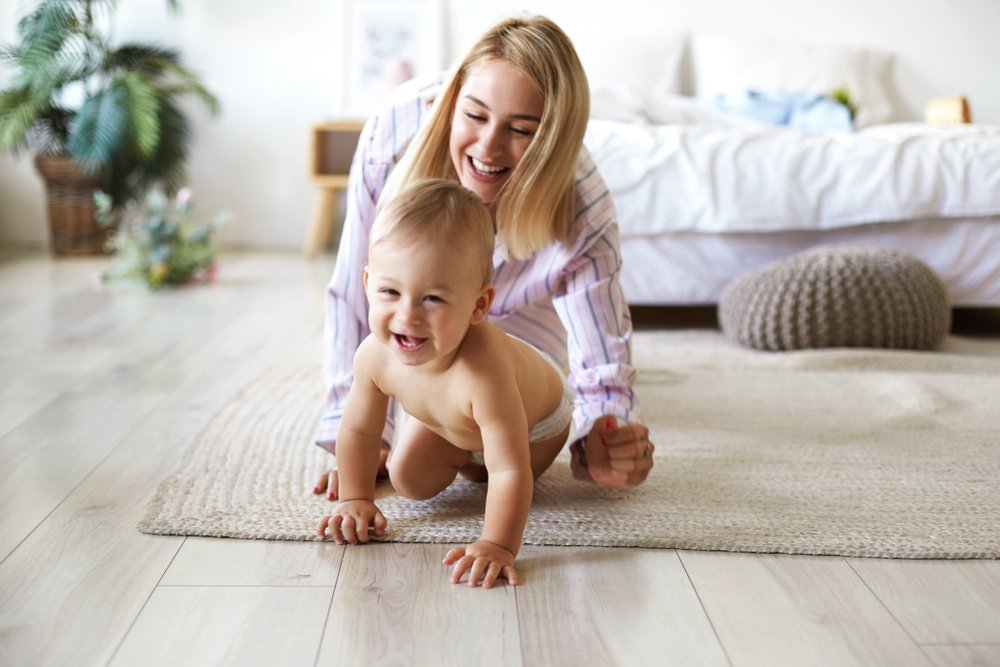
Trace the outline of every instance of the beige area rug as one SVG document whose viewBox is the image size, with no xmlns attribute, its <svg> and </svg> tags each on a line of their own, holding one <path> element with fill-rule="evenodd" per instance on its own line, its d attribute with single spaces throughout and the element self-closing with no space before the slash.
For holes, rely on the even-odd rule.
<svg viewBox="0 0 1000 667">
<path fill-rule="evenodd" d="M 635 343 L 642 414 L 658 447 L 655 467 L 645 485 L 633 490 L 608 490 L 573 480 L 563 455 L 538 483 L 524 542 L 539 545 L 590 545 L 901 558 L 1000 558 L 1000 340 L 949 338 L 942 351 L 933 353 L 863 350 L 832 350 L 765 354 L 738 348 L 713 331 L 638 332 Z M 218 412 L 176 471 L 161 484 L 139 529 L 148 533 L 308 541 L 330 503 L 310 490 L 332 457 L 309 443 L 320 403 L 316 361 L 270 371 Z M 379 504 L 390 522 L 389 541 L 459 543 L 474 541 L 480 532 L 486 488 L 460 479 L 433 501 L 410 501 L 397 496 L 383 483 Z"/>
</svg>

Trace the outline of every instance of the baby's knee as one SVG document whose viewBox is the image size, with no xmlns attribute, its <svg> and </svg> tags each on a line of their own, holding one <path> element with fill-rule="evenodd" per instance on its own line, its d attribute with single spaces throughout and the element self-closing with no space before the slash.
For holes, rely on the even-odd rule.
<svg viewBox="0 0 1000 667">
<path fill-rule="evenodd" d="M 395 457 L 390 459 L 388 466 L 389 479 L 395 491 L 405 497 L 416 500 L 425 500 L 433 497 L 438 491 L 431 488 L 413 469 L 406 466 Z"/>
</svg>

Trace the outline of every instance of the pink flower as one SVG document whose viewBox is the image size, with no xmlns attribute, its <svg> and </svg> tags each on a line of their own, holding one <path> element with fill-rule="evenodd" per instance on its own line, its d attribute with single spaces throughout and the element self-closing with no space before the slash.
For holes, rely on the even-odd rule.
<svg viewBox="0 0 1000 667">
<path fill-rule="evenodd" d="M 183 187 L 177 192 L 176 199 L 176 204 L 179 206 L 189 206 L 192 200 L 193 196 L 191 189 L 187 187 Z"/>
</svg>

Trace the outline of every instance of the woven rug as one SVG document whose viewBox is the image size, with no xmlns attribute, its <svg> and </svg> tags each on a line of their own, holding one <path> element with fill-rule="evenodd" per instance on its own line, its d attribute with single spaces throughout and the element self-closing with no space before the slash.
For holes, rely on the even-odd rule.
<svg viewBox="0 0 1000 667">
<path fill-rule="evenodd" d="M 919 352 L 846 349 L 773 353 L 749 351 L 729 343 L 715 330 L 638 332 L 635 347 L 642 415 L 657 445 L 655 466 L 644 486 L 631 490 L 606 489 L 572 479 L 565 452 L 538 482 L 524 543 L 540 545 L 588 545 L 899 558 L 998 558 L 1000 548 L 1000 340 L 949 337 L 940 352 Z M 271 371 L 227 404 L 209 423 L 179 466 L 160 486 L 139 529 L 147 533 L 312 541 L 315 525 L 331 504 L 310 490 L 332 458 L 309 442 L 319 414 L 320 394 L 317 360 L 303 357 Z M 377 501 L 390 523 L 386 541 L 460 543 L 474 541 L 480 533 L 486 487 L 459 479 L 444 493 L 429 501 L 407 501 L 382 482 Z"/>
</svg>

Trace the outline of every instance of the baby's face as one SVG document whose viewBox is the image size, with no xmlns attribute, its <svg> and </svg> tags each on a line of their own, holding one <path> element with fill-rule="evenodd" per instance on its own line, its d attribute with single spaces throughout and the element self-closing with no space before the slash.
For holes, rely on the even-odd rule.
<svg viewBox="0 0 1000 667">
<path fill-rule="evenodd" d="M 428 243 L 414 243 L 383 241 L 372 248 L 365 274 L 366 290 L 369 302 L 369 324 L 373 333 L 401 363 L 412 366 L 435 361 L 450 363 L 482 304 L 480 300 L 484 290 L 481 271 L 471 253 L 457 253 L 453 250 Z"/>
</svg>

